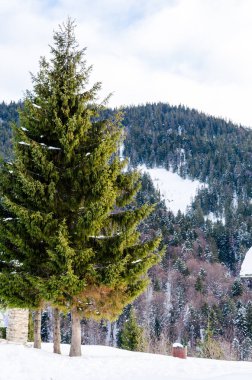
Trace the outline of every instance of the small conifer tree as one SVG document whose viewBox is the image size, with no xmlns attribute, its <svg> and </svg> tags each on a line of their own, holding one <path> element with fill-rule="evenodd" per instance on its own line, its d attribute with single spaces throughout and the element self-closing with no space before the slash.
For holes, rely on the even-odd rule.
<svg viewBox="0 0 252 380">
<path fill-rule="evenodd" d="M 129 317 L 124 324 L 122 328 L 122 329 L 118 335 L 118 346 L 123 349 L 134 351 L 143 351 L 144 349 L 144 331 L 142 327 L 138 325 L 136 316 L 135 312 L 133 308 L 130 309 Z"/>
<path fill-rule="evenodd" d="M 203 342 L 201 345 L 201 351 L 202 357 L 206 358 L 217 359 L 223 359 L 224 355 L 220 345 L 219 341 L 214 338 L 213 328 L 212 328 L 210 319 L 209 317 L 205 337 Z"/>
</svg>

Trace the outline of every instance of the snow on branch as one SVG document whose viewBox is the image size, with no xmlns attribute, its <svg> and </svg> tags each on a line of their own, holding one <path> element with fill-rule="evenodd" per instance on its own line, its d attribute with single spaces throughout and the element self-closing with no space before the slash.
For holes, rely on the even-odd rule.
<svg viewBox="0 0 252 380">
<path fill-rule="evenodd" d="M 52 146 L 49 146 L 44 143 L 43 144 L 42 142 L 38 144 L 45 148 L 49 150 L 61 150 L 61 148 Z"/>
<path fill-rule="evenodd" d="M 61 150 L 61 148 L 52 146 L 48 146 L 48 150 Z"/>
<path fill-rule="evenodd" d="M 32 104 L 35 108 L 40 109 L 41 109 L 41 106 L 38 105 L 34 103 Z"/>
<path fill-rule="evenodd" d="M 23 141 L 19 141 L 21 142 L 18 142 L 18 144 L 28 146 L 30 146 L 30 144 Z"/>
<path fill-rule="evenodd" d="M 117 233 L 117 234 L 109 236 L 107 235 L 101 235 L 93 236 L 89 236 L 89 238 L 100 239 L 110 239 L 120 235 L 120 233 Z"/>
<path fill-rule="evenodd" d="M 89 236 L 89 238 L 100 239 L 110 238 L 108 237 L 110 236 L 99 235 L 97 236 Z"/>
<path fill-rule="evenodd" d="M 143 260 L 141 259 L 137 259 L 139 260 L 132 261 L 131 264 L 135 264 L 141 262 Z"/>
</svg>

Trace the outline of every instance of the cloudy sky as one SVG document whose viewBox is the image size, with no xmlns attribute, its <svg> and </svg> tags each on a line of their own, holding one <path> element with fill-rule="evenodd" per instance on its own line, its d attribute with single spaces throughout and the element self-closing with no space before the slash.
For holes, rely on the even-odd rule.
<svg viewBox="0 0 252 380">
<path fill-rule="evenodd" d="M 220 116 L 237 123 L 252 127 L 252 0 L 21 0 L 0 0 L 0 101 L 18 100 L 23 98 L 25 90 L 31 88 L 30 72 L 36 73 L 38 69 L 38 60 L 41 55 L 48 55 L 53 32 L 69 16 L 75 19 L 77 25 L 76 34 L 81 47 L 87 47 L 87 62 L 93 65 L 92 79 L 103 83 L 102 97 L 113 92 L 109 105 L 114 106 L 162 101 L 175 105 L 182 104 L 216 116 Z"/>
</svg>

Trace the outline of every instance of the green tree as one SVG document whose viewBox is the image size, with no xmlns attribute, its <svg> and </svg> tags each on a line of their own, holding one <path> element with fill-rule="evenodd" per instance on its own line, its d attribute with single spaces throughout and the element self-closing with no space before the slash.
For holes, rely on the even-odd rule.
<svg viewBox="0 0 252 380">
<path fill-rule="evenodd" d="M 24 292 L 24 303 L 38 304 L 44 300 L 50 301 L 53 305 L 71 311 L 72 329 L 71 356 L 81 356 L 80 316 L 114 319 L 124 307 L 143 291 L 148 282 L 147 270 L 161 258 L 157 251 L 161 236 L 143 242 L 137 228 L 141 220 L 150 214 L 153 208 L 147 205 L 136 207 L 134 198 L 139 188 L 139 176 L 137 172 L 124 170 L 127 161 L 120 161 L 118 153 L 122 141 L 121 114 L 116 114 L 109 118 L 101 116 L 105 105 L 96 103 L 99 83 L 88 89 L 89 69 L 84 58 L 85 49 L 79 49 L 74 32 L 74 23 L 70 19 L 55 32 L 50 61 L 42 57 L 38 74 L 32 76 L 34 90 L 27 93 L 23 108 L 20 112 L 20 127 L 14 126 L 14 163 L 2 163 L 1 174 L 1 211 L 2 221 L 0 229 L 1 261 L 1 280 L 12 273 L 15 291 Z M 7 295 L 3 294 L 9 300 L 14 294 Z M 17 296 L 13 303 L 20 300 Z"/>
<path fill-rule="evenodd" d="M 203 342 L 201 345 L 201 353 L 202 357 L 206 358 L 217 359 L 223 359 L 224 355 L 220 345 L 219 341 L 214 338 L 214 334 L 213 329 L 212 329 L 210 320 L 208 320 L 208 323 L 207 328 L 205 333 L 205 337 Z"/>
<path fill-rule="evenodd" d="M 199 276 L 197 276 L 196 281 L 194 286 L 195 290 L 201 293 L 205 292 L 204 291 L 204 284 L 202 278 Z"/>
<path fill-rule="evenodd" d="M 252 305 L 251 301 L 249 301 L 246 306 L 246 320 L 247 330 L 247 334 L 250 338 L 251 340 L 252 338 Z"/>
<path fill-rule="evenodd" d="M 231 290 L 231 294 L 233 297 L 237 297 L 242 295 L 243 293 L 243 285 L 240 279 L 235 279 L 235 280 L 232 286 Z"/>
<path fill-rule="evenodd" d="M 144 331 L 142 327 L 138 325 L 136 315 L 134 309 L 131 307 L 128 318 L 124 324 L 118 336 L 118 346 L 123 349 L 134 351 L 143 351 L 144 349 Z"/>
</svg>

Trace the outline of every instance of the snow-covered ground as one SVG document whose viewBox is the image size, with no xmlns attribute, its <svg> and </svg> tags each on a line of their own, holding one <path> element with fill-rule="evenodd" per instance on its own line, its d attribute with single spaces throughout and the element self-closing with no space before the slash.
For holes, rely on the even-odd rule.
<svg viewBox="0 0 252 380">
<path fill-rule="evenodd" d="M 225 217 L 221 217 L 217 216 L 212 212 L 208 213 L 210 214 L 204 216 L 204 220 L 206 221 L 207 219 L 214 223 L 215 223 L 219 222 L 217 221 L 222 222 L 223 225 L 225 225 Z"/>
<path fill-rule="evenodd" d="M 251 380 L 252 376 L 252 362 L 234 362 L 205 359 L 188 358 L 185 360 L 168 356 L 131 352 L 103 346 L 82 346 L 82 357 L 72 358 L 68 357 L 69 345 L 62 345 L 63 355 L 52 354 L 52 344 L 42 344 L 42 350 L 37 350 L 30 347 L 19 345 L 2 343 L 0 346 L 0 380 L 203 380 L 207 379 L 216 380 Z"/>
<path fill-rule="evenodd" d="M 162 197 L 164 198 L 167 208 L 176 214 L 179 210 L 183 213 L 185 213 L 187 207 L 191 204 L 193 199 L 196 195 L 198 189 L 204 187 L 206 185 L 196 180 L 193 181 L 188 179 L 184 179 L 177 174 L 167 170 L 164 168 L 152 168 L 148 169 L 144 164 L 138 167 L 140 171 L 149 173 L 150 176 L 154 184 L 155 188 L 159 190 Z"/>
</svg>

